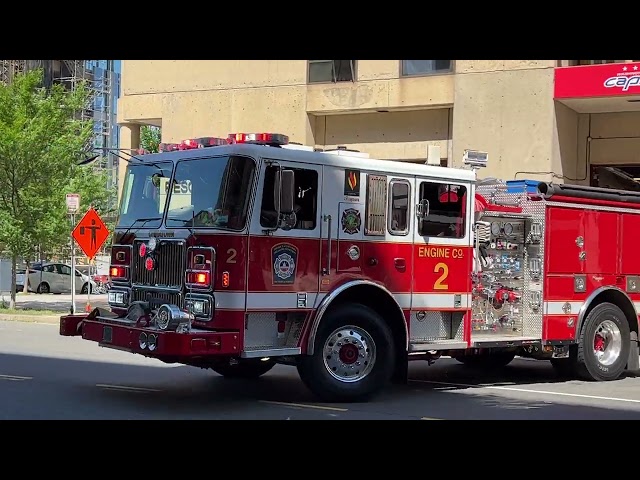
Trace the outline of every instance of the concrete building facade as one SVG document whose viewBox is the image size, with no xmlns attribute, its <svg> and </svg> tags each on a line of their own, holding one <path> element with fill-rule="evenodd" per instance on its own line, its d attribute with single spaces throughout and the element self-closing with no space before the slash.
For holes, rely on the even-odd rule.
<svg viewBox="0 0 640 480">
<path fill-rule="evenodd" d="M 227 60 L 209 61 L 127 60 L 122 62 L 121 93 L 118 105 L 121 148 L 138 148 L 140 127 L 146 124 L 162 127 L 162 142 L 178 142 L 183 139 L 204 136 L 226 137 L 231 132 L 272 132 L 288 134 L 291 141 L 329 149 L 341 145 L 369 153 L 373 158 L 420 162 L 439 157 L 441 165 L 460 166 L 465 148 L 489 152 L 489 166 L 480 173 L 484 177 L 554 180 L 559 182 L 618 185 L 616 179 L 627 176 L 640 177 L 640 76 L 633 77 L 640 65 L 631 60 L 455 60 Z"/>
</svg>

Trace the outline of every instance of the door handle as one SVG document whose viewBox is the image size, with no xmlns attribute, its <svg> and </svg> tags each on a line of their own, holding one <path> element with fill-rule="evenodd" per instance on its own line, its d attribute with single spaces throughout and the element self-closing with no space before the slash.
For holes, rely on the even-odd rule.
<svg viewBox="0 0 640 480">
<path fill-rule="evenodd" d="M 406 260 L 403 258 L 395 258 L 394 261 L 394 265 L 397 270 L 403 272 L 406 270 Z"/>
</svg>

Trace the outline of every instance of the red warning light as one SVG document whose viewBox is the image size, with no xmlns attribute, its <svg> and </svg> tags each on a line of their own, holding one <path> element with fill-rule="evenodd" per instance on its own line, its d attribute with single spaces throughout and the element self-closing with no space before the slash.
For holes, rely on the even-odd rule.
<svg viewBox="0 0 640 480">
<path fill-rule="evenodd" d="M 155 262 L 153 258 L 151 257 L 147 257 L 145 261 L 145 267 L 148 271 L 152 271 L 155 267 Z"/>
<path fill-rule="evenodd" d="M 254 144 L 270 145 L 274 146 L 285 145 L 289 144 L 289 138 L 285 135 L 274 133 L 235 133 L 228 136 L 228 143 L 233 144 L 247 143 Z"/>
</svg>

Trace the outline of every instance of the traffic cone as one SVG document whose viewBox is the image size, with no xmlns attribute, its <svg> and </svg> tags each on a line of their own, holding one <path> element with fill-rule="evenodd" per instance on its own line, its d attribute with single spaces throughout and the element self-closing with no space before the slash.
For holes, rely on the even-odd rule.
<svg viewBox="0 0 640 480">
<path fill-rule="evenodd" d="M 85 308 L 85 312 L 90 313 L 92 311 L 90 303 L 87 303 Z"/>
</svg>

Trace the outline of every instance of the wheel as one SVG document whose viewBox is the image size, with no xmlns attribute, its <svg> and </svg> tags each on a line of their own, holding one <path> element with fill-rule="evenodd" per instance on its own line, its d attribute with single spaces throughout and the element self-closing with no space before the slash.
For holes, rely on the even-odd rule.
<svg viewBox="0 0 640 480">
<path fill-rule="evenodd" d="M 37 293 L 44 294 L 50 293 L 50 289 L 49 285 L 45 282 L 43 282 L 39 284 L 37 288 Z"/>
<path fill-rule="evenodd" d="M 265 374 L 275 366 L 275 362 L 271 360 L 265 361 L 258 359 L 238 359 L 238 363 L 233 364 L 227 363 L 221 363 L 213 367 L 212 370 L 226 378 L 255 379 Z"/>
<path fill-rule="evenodd" d="M 495 352 L 489 354 L 473 355 L 457 357 L 455 359 L 466 366 L 474 368 L 501 368 L 506 366 L 514 360 L 515 356 L 515 352 Z"/>
<path fill-rule="evenodd" d="M 89 288 L 90 288 L 88 283 L 84 283 L 81 289 L 81 294 L 93 293 L 93 291 L 89 292 Z"/>
<path fill-rule="evenodd" d="M 610 303 L 601 303 L 592 309 L 585 320 L 579 338 L 577 353 L 577 374 L 585 380 L 604 381 L 610 381 L 619 378 L 625 369 L 627 364 L 630 347 L 630 329 L 626 317 L 620 308 Z"/>
<path fill-rule="evenodd" d="M 357 304 L 347 304 L 327 313 L 321 323 L 316 336 L 313 355 L 304 355 L 297 358 L 297 369 L 304 384 L 316 395 L 324 401 L 333 402 L 349 402 L 365 400 L 383 388 L 390 380 L 394 371 L 395 359 L 395 346 L 391 330 L 375 311 L 363 305 Z"/>
</svg>

